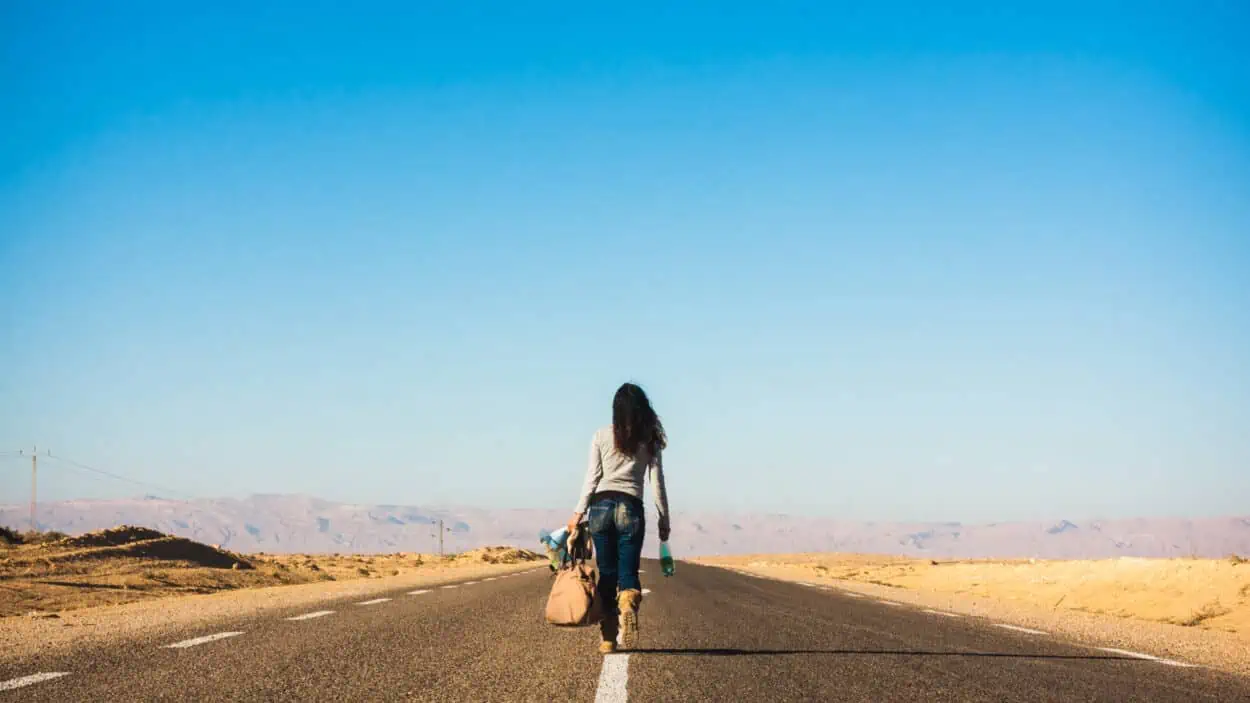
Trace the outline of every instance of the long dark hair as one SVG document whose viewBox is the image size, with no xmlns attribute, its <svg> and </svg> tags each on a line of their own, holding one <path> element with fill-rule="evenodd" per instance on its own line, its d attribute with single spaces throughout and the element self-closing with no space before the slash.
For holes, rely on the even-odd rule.
<svg viewBox="0 0 1250 703">
<path fill-rule="evenodd" d="M 666 438 L 661 421 L 653 409 L 643 389 L 632 383 L 625 383 L 617 390 L 613 404 L 613 423 L 615 444 L 618 451 L 631 458 L 635 457 L 640 450 L 645 450 L 650 457 L 656 457 L 666 446 Z"/>
</svg>

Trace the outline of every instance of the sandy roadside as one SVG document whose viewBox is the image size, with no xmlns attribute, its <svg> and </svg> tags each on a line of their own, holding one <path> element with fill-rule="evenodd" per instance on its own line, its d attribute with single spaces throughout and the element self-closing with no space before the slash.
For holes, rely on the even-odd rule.
<svg viewBox="0 0 1250 703">
<path fill-rule="evenodd" d="M 55 618 L 12 617 L 0 619 L 0 661 L 27 657 L 37 653 L 59 653 L 82 645 L 98 645 L 141 635 L 147 635 L 190 624 L 206 624 L 234 617 L 259 615 L 285 608 L 308 606 L 338 598 L 363 596 L 410 587 L 434 586 L 455 581 L 494 576 L 544 567 L 544 562 L 524 562 L 515 564 L 429 566 L 416 573 L 384 578 L 312 583 L 166 598 L 119 605 L 68 611 Z"/>
<path fill-rule="evenodd" d="M 778 556 L 692 559 L 696 563 L 733 569 L 765 577 L 794 582 L 807 582 L 861 594 L 873 598 L 968 616 L 983 617 L 997 622 L 1035 629 L 1095 646 L 1121 648 L 1243 675 L 1250 676 L 1250 641 L 1242 634 L 1077 611 L 988 597 L 982 594 L 945 592 L 931 589 L 902 587 L 833 577 L 812 568 L 811 564 L 777 565 Z M 750 562 L 766 558 L 775 563 L 765 566 Z"/>
</svg>

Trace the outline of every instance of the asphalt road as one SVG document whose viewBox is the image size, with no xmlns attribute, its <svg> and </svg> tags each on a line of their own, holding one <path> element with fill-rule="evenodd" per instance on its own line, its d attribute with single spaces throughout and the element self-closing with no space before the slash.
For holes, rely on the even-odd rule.
<svg viewBox="0 0 1250 703">
<path fill-rule="evenodd" d="M 675 578 L 663 579 L 655 562 L 646 564 L 639 650 L 605 658 L 596 652 L 597 633 L 593 628 L 566 630 L 544 625 L 542 611 L 551 578 L 546 569 L 416 594 L 401 591 L 373 597 L 391 599 L 367 604 L 346 600 L 175 631 L 113 647 L 86 647 L 70 655 L 47 655 L 0 664 L 0 701 L 362 701 L 366 700 L 495 701 L 613 701 L 1250 701 L 1250 680 L 1209 670 L 1100 650 L 1044 634 L 1005 629 L 984 619 L 948 615 L 682 563 Z"/>
</svg>

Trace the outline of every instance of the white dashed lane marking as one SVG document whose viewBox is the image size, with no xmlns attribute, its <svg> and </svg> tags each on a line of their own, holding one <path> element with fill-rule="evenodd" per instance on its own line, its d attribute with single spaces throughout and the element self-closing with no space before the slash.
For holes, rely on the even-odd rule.
<svg viewBox="0 0 1250 703">
<path fill-rule="evenodd" d="M 842 591 L 841 594 L 842 595 L 853 598 L 863 598 L 864 596 L 860 594 L 852 592 L 846 591 Z"/>
<path fill-rule="evenodd" d="M 961 617 L 960 615 L 953 613 L 929 609 L 925 609 L 923 612 L 942 616 L 952 618 L 956 618 Z"/>
<path fill-rule="evenodd" d="M 610 654 L 604 656 L 595 699 L 595 703 L 625 703 L 628 699 L 628 654 Z"/>
<path fill-rule="evenodd" d="M 450 584 L 440 587 L 443 589 L 454 589 L 458 587 L 458 585 L 454 584 Z"/>
<path fill-rule="evenodd" d="M 356 603 L 356 605 L 361 606 L 365 606 L 383 603 L 392 600 L 389 598 L 379 598 Z"/>
<path fill-rule="evenodd" d="M 424 589 L 420 590 L 416 590 L 408 593 L 408 595 L 412 595 L 414 596 L 418 595 L 422 595 L 430 592 L 430 589 Z"/>
<path fill-rule="evenodd" d="M 903 604 L 897 602 L 885 600 L 879 600 L 878 602 L 882 604 L 894 607 L 903 607 Z"/>
<path fill-rule="evenodd" d="M 243 634 L 243 632 L 223 632 L 186 640 L 165 646 L 167 648 L 187 648 Z"/>
<path fill-rule="evenodd" d="M 0 682 L 0 691 L 4 691 L 11 690 L 59 678 L 68 675 L 69 672 L 43 672 Z"/>
<path fill-rule="evenodd" d="M 1044 631 L 1028 628 L 1005 624 L 996 624 L 993 626 L 1003 629 L 1035 635 L 1048 635 L 1049 633 Z"/>
<path fill-rule="evenodd" d="M 323 617 L 331 614 L 335 611 L 327 610 L 322 610 L 288 618 L 289 621 L 299 621 Z"/>
<path fill-rule="evenodd" d="M 478 581 L 471 581 L 463 584 L 465 586 L 469 586 L 478 584 Z"/>
<path fill-rule="evenodd" d="M 1187 668 L 1194 667 L 1195 665 L 1173 660 L 1165 659 L 1151 655 L 1132 651 L 1114 648 L 1106 648 L 1098 647 L 1100 651 L 1151 661 L 1167 665 Z"/>
<path fill-rule="evenodd" d="M 490 577 L 483 579 L 484 582 L 488 582 L 495 581 L 497 577 Z"/>
</svg>

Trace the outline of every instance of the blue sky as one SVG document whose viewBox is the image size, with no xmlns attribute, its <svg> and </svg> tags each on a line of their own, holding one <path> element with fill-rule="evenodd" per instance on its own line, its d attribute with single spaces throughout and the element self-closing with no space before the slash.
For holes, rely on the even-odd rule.
<svg viewBox="0 0 1250 703">
<path fill-rule="evenodd" d="M 295 491 L 343 501 L 573 507 L 592 431 L 607 420 L 615 386 L 632 379 L 647 387 L 670 431 L 669 482 L 674 509 L 779 511 L 855 518 L 986 520 L 1244 513 L 1250 482 L 1250 66 L 1241 31 L 1250 21 L 1245 3 L 1038 3 L 1032 10 L 968 4 L 938 12 L 921 3 L 758 5 L 637 3 L 611 14 L 572 5 L 532 10 L 515 5 L 271 3 L 15 3 L 0 11 L 0 328 L 0 451 L 38 445 L 86 464 L 195 497 Z M 129 496 L 145 489 L 45 461 L 40 493 L 48 498 Z M 27 464 L 0 456 L 0 503 L 26 500 Z"/>
</svg>

